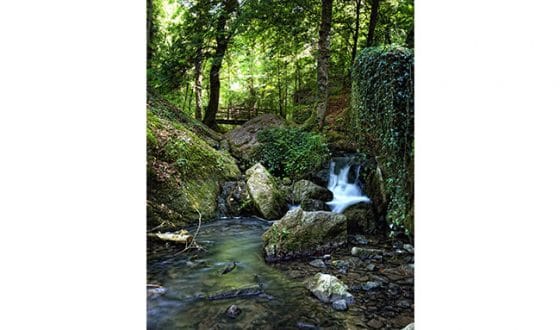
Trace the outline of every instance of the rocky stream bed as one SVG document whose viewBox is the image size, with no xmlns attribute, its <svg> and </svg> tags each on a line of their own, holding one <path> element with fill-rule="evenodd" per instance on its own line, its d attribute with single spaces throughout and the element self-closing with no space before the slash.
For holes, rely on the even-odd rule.
<svg viewBox="0 0 560 330">
<path fill-rule="evenodd" d="M 349 244 L 336 249 L 329 254 L 309 258 L 276 263 L 266 263 L 263 256 L 262 234 L 272 223 L 254 218 L 220 219 L 202 226 L 197 240 L 207 250 L 174 255 L 182 247 L 150 240 L 148 246 L 148 329 L 388 329 L 401 329 L 414 321 L 414 252 L 412 246 L 400 242 L 372 236 L 349 236 Z M 305 281 L 318 273 L 334 275 L 344 283 L 353 297 L 353 303 L 336 311 L 330 303 L 323 303 L 306 288 Z"/>
</svg>

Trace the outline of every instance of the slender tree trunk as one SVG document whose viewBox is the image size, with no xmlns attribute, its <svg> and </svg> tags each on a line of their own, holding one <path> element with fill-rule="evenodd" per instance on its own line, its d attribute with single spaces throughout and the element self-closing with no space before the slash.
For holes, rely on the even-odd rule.
<svg viewBox="0 0 560 330">
<path fill-rule="evenodd" d="M 228 47 L 229 39 L 235 31 L 230 31 L 226 34 L 226 24 L 228 19 L 237 8 L 238 4 L 237 0 L 224 0 L 223 2 L 224 8 L 217 21 L 216 50 L 212 62 L 210 73 L 210 83 L 209 102 L 204 116 L 203 123 L 213 129 L 217 127 L 215 118 L 218 111 L 219 104 L 220 84 L 220 72 L 223 60 Z"/>
<path fill-rule="evenodd" d="M 209 102 L 205 114 L 203 121 L 205 124 L 211 128 L 216 128 L 216 123 L 215 119 L 218 109 L 219 105 L 220 83 L 220 72 L 222 64 L 223 56 L 227 47 L 226 45 L 222 45 L 218 44 L 215 56 L 213 59 L 211 68 L 210 73 L 210 80 Z"/>
<path fill-rule="evenodd" d="M 151 0 L 147 0 L 147 54 L 147 65 L 149 68 L 151 59 L 152 59 L 153 51 L 151 43 L 152 43 L 154 33 L 153 18 L 153 1 Z"/>
<path fill-rule="evenodd" d="M 366 47 L 370 47 L 373 46 L 375 34 L 375 28 L 377 21 L 380 0 L 373 0 L 371 6 L 370 20 L 369 22 L 368 33 L 366 41 Z"/>
<path fill-rule="evenodd" d="M 414 25 L 409 31 L 406 38 L 406 44 L 408 48 L 414 48 Z"/>
<path fill-rule="evenodd" d="M 353 64 L 356 56 L 357 51 L 357 47 L 359 32 L 360 14 L 361 4 L 361 0 L 356 0 L 356 13 L 355 28 L 353 36 L 353 41 L 351 57 L 351 65 Z"/>
<path fill-rule="evenodd" d="M 319 31 L 317 75 L 318 89 L 317 119 L 320 131 L 323 127 L 327 108 L 328 96 L 328 67 L 330 54 L 329 49 L 330 44 L 329 37 L 331 28 L 332 8 L 332 4 L 333 0 L 322 0 L 321 22 Z"/>
<path fill-rule="evenodd" d="M 195 84 L 194 88 L 195 98 L 195 117 L 198 121 L 202 119 L 202 107 L 201 103 L 202 95 L 202 48 L 200 45 L 197 49 L 195 59 L 194 76 Z"/>
<path fill-rule="evenodd" d="M 277 82 L 279 102 L 278 101 L 279 109 L 279 113 L 280 117 L 284 117 L 283 107 L 282 90 L 281 80 L 280 71 L 280 62 L 278 62 L 277 65 Z"/>
</svg>

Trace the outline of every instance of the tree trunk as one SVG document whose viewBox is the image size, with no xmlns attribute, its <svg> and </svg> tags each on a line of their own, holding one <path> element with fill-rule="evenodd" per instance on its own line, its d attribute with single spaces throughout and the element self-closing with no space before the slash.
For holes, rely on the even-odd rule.
<svg viewBox="0 0 560 330">
<path fill-rule="evenodd" d="M 376 26 L 380 0 L 373 0 L 371 6 L 370 20 L 369 22 L 368 33 L 366 41 L 366 47 L 370 47 L 373 46 L 374 39 L 375 27 Z"/>
<path fill-rule="evenodd" d="M 147 0 L 147 54 L 147 65 L 149 68 L 152 57 L 152 55 L 153 51 L 151 43 L 153 39 L 154 32 L 153 21 L 153 4 L 152 0 Z"/>
<path fill-rule="evenodd" d="M 408 48 L 413 49 L 414 47 L 414 27 L 412 27 L 408 33 L 406 39 L 406 44 Z"/>
<path fill-rule="evenodd" d="M 194 75 L 195 84 L 194 88 L 195 98 L 195 117 L 198 121 L 202 119 L 202 107 L 201 103 L 202 95 L 202 48 L 200 45 L 197 49 L 195 60 Z"/>
<path fill-rule="evenodd" d="M 353 37 L 353 41 L 351 57 L 351 65 L 353 65 L 356 55 L 357 51 L 357 47 L 359 32 L 360 14 L 361 0 L 356 0 L 356 13 L 355 28 Z"/>
<path fill-rule="evenodd" d="M 209 102 L 204 116 L 203 123 L 214 129 L 217 127 L 215 120 L 219 105 L 220 83 L 220 72 L 222 65 L 223 59 L 227 49 L 229 41 L 234 31 L 226 32 L 226 24 L 228 19 L 237 8 L 238 4 L 237 0 L 223 0 L 224 9 L 220 14 L 217 21 L 216 38 L 216 48 L 212 62 L 210 73 L 210 83 Z"/>
<path fill-rule="evenodd" d="M 318 48 L 318 60 L 317 71 L 318 93 L 317 118 L 320 131 L 323 129 L 328 99 L 328 67 L 330 54 L 329 53 L 329 48 L 330 44 L 329 40 L 329 36 L 331 28 L 332 8 L 332 0 L 322 0 L 321 22 L 320 26 Z"/>
</svg>

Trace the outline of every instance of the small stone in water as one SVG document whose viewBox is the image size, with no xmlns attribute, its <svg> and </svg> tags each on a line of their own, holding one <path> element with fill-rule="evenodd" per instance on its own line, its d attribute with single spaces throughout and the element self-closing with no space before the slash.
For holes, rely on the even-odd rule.
<svg viewBox="0 0 560 330">
<path fill-rule="evenodd" d="M 311 330 L 319 329 L 318 327 L 312 324 L 307 323 L 303 322 L 297 322 L 297 325 L 298 329 L 302 329 Z"/>
<path fill-rule="evenodd" d="M 369 264 L 366 266 L 367 270 L 371 271 L 375 270 L 375 265 L 373 264 Z"/>
<path fill-rule="evenodd" d="M 337 300 L 332 303 L 332 306 L 335 310 L 340 311 L 344 311 L 348 309 L 348 307 L 346 301 L 343 299 L 339 300 Z"/>
<path fill-rule="evenodd" d="M 326 268 L 326 266 L 322 259 L 316 259 L 312 261 L 309 264 L 314 267 L 321 268 Z"/>
<path fill-rule="evenodd" d="M 404 244 L 403 247 L 403 249 L 410 253 L 414 253 L 414 247 L 410 244 Z"/>
<path fill-rule="evenodd" d="M 327 254 L 322 257 L 324 261 L 325 260 L 330 260 L 332 258 L 330 254 Z"/>
<path fill-rule="evenodd" d="M 361 245 L 366 245 L 368 244 L 368 240 L 365 237 L 365 236 L 357 234 L 351 237 L 350 238 L 351 243 Z"/>
<path fill-rule="evenodd" d="M 226 313 L 227 316 L 233 319 L 237 318 L 241 312 L 241 310 L 238 306 L 234 304 L 235 305 L 231 305 L 227 308 Z"/>
<path fill-rule="evenodd" d="M 373 289 L 375 289 L 381 286 L 382 284 L 381 282 L 377 281 L 369 281 L 363 284 L 362 285 L 362 289 L 365 291 L 369 291 Z"/>
</svg>

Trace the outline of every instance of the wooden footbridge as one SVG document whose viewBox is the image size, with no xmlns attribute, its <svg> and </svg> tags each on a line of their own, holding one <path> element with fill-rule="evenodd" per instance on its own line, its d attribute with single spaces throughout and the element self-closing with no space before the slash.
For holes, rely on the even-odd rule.
<svg viewBox="0 0 560 330">
<path fill-rule="evenodd" d="M 268 112 L 266 109 L 251 108 L 235 107 L 229 107 L 225 109 L 219 109 L 216 115 L 216 123 L 220 124 L 237 125 L 241 125 L 253 118 L 261 114 Z"/>
</svg>

